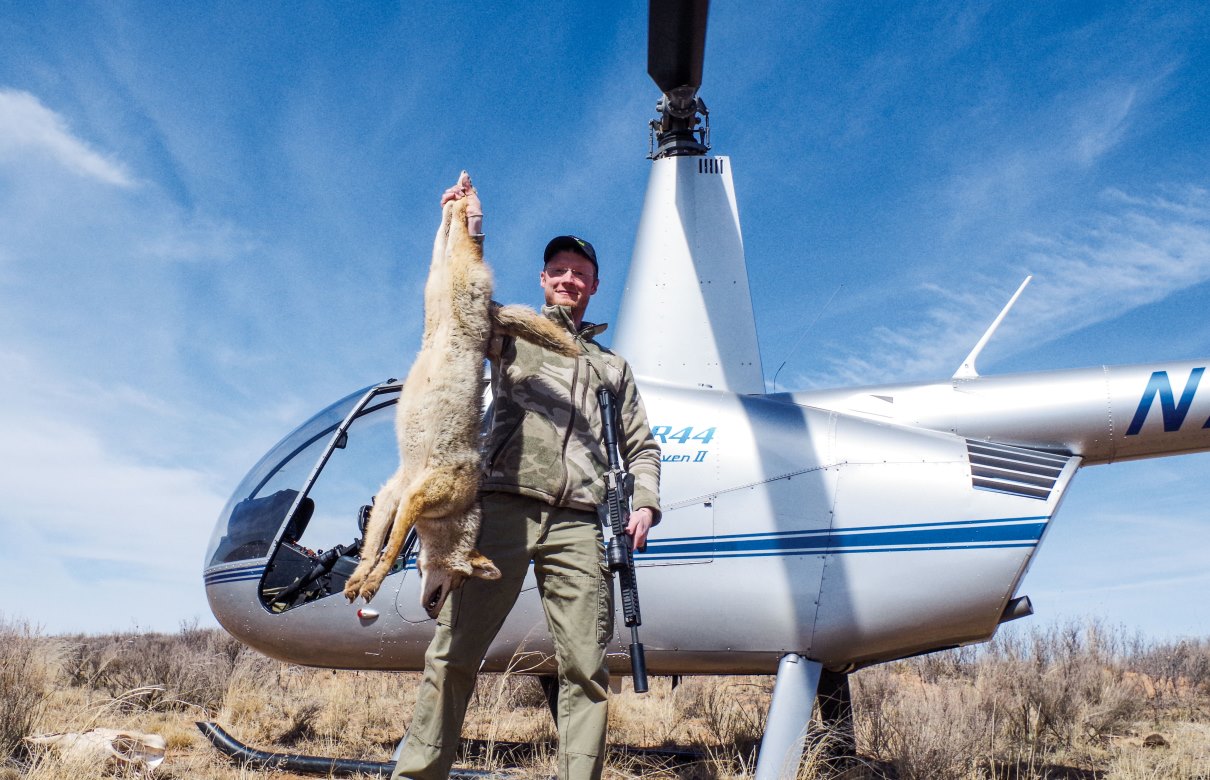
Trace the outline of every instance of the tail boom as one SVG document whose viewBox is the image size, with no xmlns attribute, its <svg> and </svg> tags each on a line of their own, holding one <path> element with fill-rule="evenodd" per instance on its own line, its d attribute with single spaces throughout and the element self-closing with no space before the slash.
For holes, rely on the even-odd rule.
<svg viewBox="0 0 1210 780">
<path fill-rule="evenodd" d="M 1082 456 L 1084 466 L 1210 450 L 1210 381 L 1205 375 L 1210 360 L 1199 360 L 957 379 L 941 383 L 896 385 L 788 394 L 794 403 L 960 435 L 972 440 L 991 441 Z"/>
</svg>

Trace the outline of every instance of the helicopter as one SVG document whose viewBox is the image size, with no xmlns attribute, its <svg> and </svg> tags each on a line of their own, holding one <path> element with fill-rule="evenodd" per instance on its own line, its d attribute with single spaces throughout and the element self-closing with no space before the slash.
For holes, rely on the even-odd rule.
<svg viewBox="0 0 1210 780">
<path fill-rule="evenodd" d="M 1210 359 L 990 376 L 978 373 L 977 359 L 1025 288 L 1024 284 L 951 376 L 928 382 L 780 393 L 766 392 L 730 157 L 711 153 L 708 110 L 700 95 L 708 7 L 706 0 L 652 0 L 649 21 L 648 71 L 662 95 L 652 125 L 651 170 L 612 346 L 631 363 L 663 455 L 663 522 L 636 561 L 645 606 L 643 632 L 651 674 L 769 674 L 777 677 L 755 776 L 770 779 L 796 767 L 795 746 L 815 709 L 837 699 L 847 707 L 847 675 L 865 666 L 989 640 L 1002 624 L 1033 612 L 1020 585 L 1080 467 L 1210 450 L 1210 392 L 1201 384 Z M 373 605 L 348 604 L 339 593 L 357 563 L 368 501 L 395 465 L 394 409 L 402 384 L 392 379 L 342 397 L 288 434 L 249 471 L 220 515 L 205 557 L 204 578 L 211 609 L 226 630 L 255 649 L 284 661 L 322 667 L 411 671 L 421 669 L 434 623 L 420 606 L 414 547 L 406 547 Z M 533 574 L 485 660 L 483 671 L 506 671 L 518 651 L 553 657 Z M 621 633 L 610 647 L 611 672 L 626 675 L 632 665 Z M 553 673 L 549 659 L 533 673 Z"/>
</svg>

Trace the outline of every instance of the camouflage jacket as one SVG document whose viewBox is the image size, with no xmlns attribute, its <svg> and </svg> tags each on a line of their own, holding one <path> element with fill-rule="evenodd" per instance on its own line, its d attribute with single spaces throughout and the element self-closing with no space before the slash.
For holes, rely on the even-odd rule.
<svg viewBox="0 0 1210 780">
<path fill-rule="evenodd" d="M 576 334 L 572 320 L 562 307 L 546 306 L 542 313 L 571 330 L 584 353 L 572 359 L 511 337 L 497 337 L 490 349 L 493 405 L 483 464 L 482 490 L 525 494 L 554 505 L 592 511 L 604 500 L 604 476 L 607 464 L 597 392 L 603 381 L 618 400 L 620 421 L 619 450 L 635 481 L 632 507 L 651 507 L 657 523 L 660 517 L 659 494 L 660 450 L 650 430 L 645 410 L 627 361 L 599 345 L 593 338 L 608 326 L 585 323 Z"/>
</svg>

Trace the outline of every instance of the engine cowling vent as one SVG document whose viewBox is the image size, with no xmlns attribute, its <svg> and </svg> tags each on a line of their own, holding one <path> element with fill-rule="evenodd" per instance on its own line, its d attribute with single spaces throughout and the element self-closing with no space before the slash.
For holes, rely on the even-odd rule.
<svg viewBox="0 0 1210 780">
<path fill-rule="evenodd" d="M 984 442 L 967 439 L 967 447 L 973 487 L 1046 501 L 1064 468 L 1071 457 L 1067 455 L 990 442 Z"/>
</svg>

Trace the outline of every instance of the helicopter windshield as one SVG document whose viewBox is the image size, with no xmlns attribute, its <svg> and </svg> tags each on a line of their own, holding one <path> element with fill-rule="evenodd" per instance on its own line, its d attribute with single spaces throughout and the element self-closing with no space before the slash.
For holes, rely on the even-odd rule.
<svg viewBox="0 0 1210 780">
<path fill-rule="evenodd" d="M 397 388 L 376 394 L 357 414 L 339 445 L 324 466 L 322 472 L 307 489 L 307 500 L 312 501 L 313 513 L 306 527 L 297 529 L 297 534 L 286 533 L 287 541 L 293 542 L 312 553 L 329 550 L 338 545 L 351 543 L 359 534 L 358 521 L 360 507 L 371 503 L 372 498 L 399 464 L 399 452 L 395 432 L 395 414 L 399 393 Z"/>
<path fill-rule="evenodd" d="M 340 592 L 359 560 L 364 523 L 375 495 L 400 462 L 394 422 L 402 384 L 394 380 L 356 392 L 324 409 L 285 438 L 257 463 L 236 489 L 220 517 L 207 554 L 207 568 L 251 560 L 267 559 L 260 584 L 261 603 L 276 614 Z M 405 567 L 411 547 L 407 545 L 394 563 L 395 570 Z"/>
<path fill-rule="evenodd" d="M 207 566 L 265 557 L 278 531 L 301 492 L 305 490 L 308 477 L 319 462 L 336 430 L 352 410 L 367 395 L 367 387 L 343 398 L 321 411 L 289 434 L 266 454 L 245 476 L 220 514 L 206 556 Z M 294 514 L 293 523 L 298 526 L 296 537 L 304 530 L 314 505 L 304 500 Z M 381 403 L 370 403 L 365 411 Z M 388 449 L 386 461 L 392 460 Z"/>
</svg>

